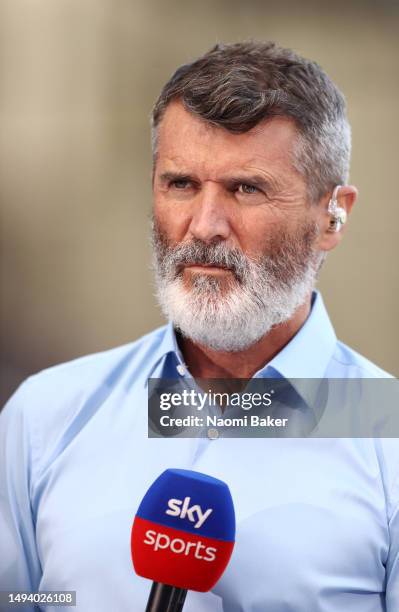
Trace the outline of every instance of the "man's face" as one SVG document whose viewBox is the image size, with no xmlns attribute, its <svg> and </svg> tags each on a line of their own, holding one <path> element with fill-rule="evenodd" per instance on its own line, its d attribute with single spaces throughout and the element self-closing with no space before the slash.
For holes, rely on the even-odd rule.
<svg viewBox="0 0 399 612">
<path fill-rule="evenodd" d="M 159 127 L 157 158 L 154 174 L 154 232 L 153 237 L 159 301 L 165 313 L 184 334 L 217 350 L 240 350 L 252 344 L 277 324 L 291 317 L 295 310 L 306 298 L 312 288 L 321 257 L 317 247 L 317 207 L 309 205 L 305 181 L 292 166 L 292 150 L 298 136 L 293 122 L 286 118 L 274 118 L 243 134 L 232 134 L 225 130 L 208 124 L 186 111 L 181 103 L 175 102 L 168 106 Z"/>
</svg>

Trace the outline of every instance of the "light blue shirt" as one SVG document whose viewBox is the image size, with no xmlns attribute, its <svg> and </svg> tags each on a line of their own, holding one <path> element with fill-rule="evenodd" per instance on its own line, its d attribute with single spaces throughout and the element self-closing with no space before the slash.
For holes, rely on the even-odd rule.
<svg viewBox="0 0 399 612">
<path fill-rule="evenodd" d="M 147 377 L 172 377 L 187 376 L 171 324 L 152 332 L 136 342 L 48 369 L 28 379 L 16 392 L 0 415 L 0 590 L 76 590 L 76 612 L 139 612 L 145 608 L 151 583 L 134 575 L 130 554 L 130 535 L 133 517 L 147 488 L 166 467 L 196 469 L 226 481 L 232 493 L 237 519 L 237 544 L 226 572 L 211 593 L 188 593 L 184 612 L 397 612 L 399 608 L 399 452 L 397 439 L 303 438 L 271 439 L 149 439 L 147 435 Z M 387 376 L 384 372 L 337 340 L 320 296 L 316 293 L 310 316 L 289 344 L 255 376 L 278 375 L 287 378 L 370 378 Z"/>
</svg>

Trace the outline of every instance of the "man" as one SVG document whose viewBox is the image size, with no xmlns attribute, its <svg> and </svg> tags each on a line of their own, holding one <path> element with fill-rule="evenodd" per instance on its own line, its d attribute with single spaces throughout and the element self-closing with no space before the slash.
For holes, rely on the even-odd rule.
<svg viewBox="0 0 399 612">
<path fill-rule="evenodd" d="M 344 224 L 356 200 L 356 188 L 348 184 L 350 133 L 343 96 L 319 66 L 273 44 L 252 42 L 217 46 L 195 62 L 179 68 L 163 89 L 153 111 L 154 191 L 153 246 L 158 298 L 169 324 L 126 346 L 55 367 L 30 378 L 19 389 L 1 415 L 1 529 L 0 588 L 4 590 L 77 590 L 77 611 L 144 610 L 149 582 L 132 574 L 129 545 L 132 516 L 149 485 L 167 467 L 188 468 L 211 474 L 230 484 L 237 517 L 237 544 L 227 571 L 210 594 L 189 593 L 185 608 L 192 611 L 367 612 L 399 610 L 399 454 L 395 440 L 358 438 L 214 439 L 205 438 L 153 439 L 147 438 L 147 382 L 149 378 L 278 378 L 282 379 L 377 378 L 388 375 L 337 340 L 319 294 L 312 291 L 325 255 L 341 242 Z"/>
</svg>

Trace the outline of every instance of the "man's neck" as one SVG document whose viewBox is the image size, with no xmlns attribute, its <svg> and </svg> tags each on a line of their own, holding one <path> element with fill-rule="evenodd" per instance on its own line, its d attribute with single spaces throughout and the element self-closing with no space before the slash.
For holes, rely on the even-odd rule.
<svg viewBox="0 0 399 612">
<path fill-rule="evenodd" d="M 275 327 L 257 342 L 245 350 L 234 352 L 220 352 L 200 344 L 195 343 L 188 338 L 179 336 L 179 345 L 182 351 L 186 365 L 194 378 L 251 378 L 254 374 L 268 363 L 284 348 L 297 332 L 308 317 L 310 310 L 310 295 L 305 303 L 298 308 L 291 319 Z"/>
</svg>

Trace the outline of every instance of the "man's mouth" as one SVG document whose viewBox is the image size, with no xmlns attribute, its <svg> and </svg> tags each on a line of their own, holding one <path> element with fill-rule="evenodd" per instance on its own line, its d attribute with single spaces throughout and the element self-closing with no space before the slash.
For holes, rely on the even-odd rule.
<svg viewBox="0 0 399 612">
<path fill-rule="evenodd" d="M 216 264 L 190 262 L 180 266 L 181 271 L 188 269 L 190 271 L 199 273 L 214 274 L 224 274 L 229 272 L 232 273 L 232 269 L 222 265 Z"/>
</svg>

